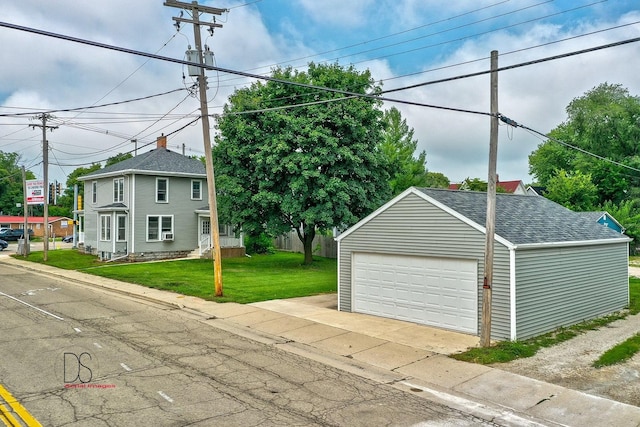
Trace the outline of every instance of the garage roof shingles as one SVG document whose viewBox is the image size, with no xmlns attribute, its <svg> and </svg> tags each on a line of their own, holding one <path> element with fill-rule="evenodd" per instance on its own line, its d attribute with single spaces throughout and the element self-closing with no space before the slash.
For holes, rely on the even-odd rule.
<svg viewBox="0 0 640 427">
<path fill-rule="evenodd" d="M 495 233 L 499 236 L 516 245 L 528 244 L 562 242 L 589 241 L 626 238 L 625 236 L 609 228 L 591 220 L 581 213 L 572 211 L 558 204 L 543 197 L 535 196 L 507 194 L 497 193 L 496 198 L 496 216 Z M 484 228 L 486 223 L 487 194 L 483 192 L 459 191 L 425 188 L 418 188 L 417 190 L 456 211 L 463 216 Z"/>
</svg>

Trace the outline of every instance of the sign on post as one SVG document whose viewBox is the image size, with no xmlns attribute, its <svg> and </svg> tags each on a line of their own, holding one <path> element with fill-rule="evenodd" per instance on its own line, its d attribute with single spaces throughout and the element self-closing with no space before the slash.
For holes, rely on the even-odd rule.
<svg viewBox="0 0 640 427">
<path fill-rule="evenodd" d="M 44 195 L 44 180 L 27 180 L 26 185 L 27 197 L 26 197 L 28 205 L 35 205 L 44 204 L 45 200 Z"/>
</svg>

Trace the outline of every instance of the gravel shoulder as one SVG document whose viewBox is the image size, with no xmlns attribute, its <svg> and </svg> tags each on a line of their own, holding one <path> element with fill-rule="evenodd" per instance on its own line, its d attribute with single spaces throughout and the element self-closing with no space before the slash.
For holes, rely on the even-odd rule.
<svg viewBox="0 0 640 427">
<path fill-rule="evenodd" d="M 624 363 L 607 367 L 597 368 L 592 367 L 592 363 L 599 358 L 602 353 L 619 343 L 640 332 L 640 313 L 614 322 L 597 330 L 589 331 L 563 343 L 539 351 L 535 356 L 506 363 L 492 365 L 492 367 L 599 396 L 640 407 L 640 353 Z M 640 278 L 640 268 L 630 266 L 630 275 Z"/>
</svg>

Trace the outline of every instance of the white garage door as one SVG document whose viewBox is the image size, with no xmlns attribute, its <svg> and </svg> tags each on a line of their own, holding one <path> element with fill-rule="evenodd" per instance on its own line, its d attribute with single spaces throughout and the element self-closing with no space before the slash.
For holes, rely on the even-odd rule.
<svg viewBox="0 0 640 427">
<path fill-rule="evenodd" d="M 353 311 L 358 312 L 477 334 L 477 261 L 467 260 L 382 254 L 354 253 L 353 264 Z"/>
</svg>

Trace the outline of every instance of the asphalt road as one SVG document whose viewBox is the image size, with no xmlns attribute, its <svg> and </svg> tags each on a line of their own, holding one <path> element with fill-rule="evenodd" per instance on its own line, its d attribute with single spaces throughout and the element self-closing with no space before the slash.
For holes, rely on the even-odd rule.
<svg viewBox="0 0 640 427">
<path fill-rule="evenodd" d="M 469 415 L 400 390 L 220 329 L 215 326 L 216 321 L 175 309 L 133 299 L 69 282 L 50 278 L 0 263 L 0 386 L 9 393 L 36 419 L 44 426 L 236 426 L 340 425 L 357 426 L 439 426 L 494 425 Z"/>
</svg>

